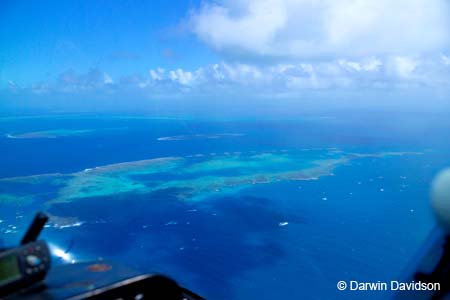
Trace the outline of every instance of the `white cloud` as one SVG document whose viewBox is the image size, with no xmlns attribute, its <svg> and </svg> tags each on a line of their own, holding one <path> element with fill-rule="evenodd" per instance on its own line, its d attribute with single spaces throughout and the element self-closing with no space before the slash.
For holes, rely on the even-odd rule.
<svg viewBox="0 0 450 300">
<path fill-rule="evenodd" d="M 403 78 L 407 78 L 411 77 L 416 70 L 420 63 L 418 59 L 413 58 L 409 57 L 403 57 L 399 56 L 393 58 L 392 62 L 394 70 L 398 75 L 399 77 Z"/>
<path fill-rule="evenodd" d="M 381 66 L 382 66 L 382 62 L 378 59 L 374 58 L 376 59 L 371 59 L 364 64 L 363 66 L 363 70 L 368 71 L 378 71 Z"/>
<path fill-rule="evenodd" d="M 114 83 L 110 75 L 106 73 L 104 73 L 103 76 L 104 78 L 103 83 L 106 84 L 112 84 Z"/>
<path fill-rule="evenodd" d="M 162 68 L 158 68 L 155 70 L 151 70 L 150 69 L 149 74 L 152 80 L 162 80 L 165 72 L 166 71 Z"/>
<path fill-rule="evenodd" d="M 395 55 L 407 55 L 440 50 L 448 46 L 450 37 L 449 4 L 444 0 L 314 0 L 224 0 L 217 4 L 204 4 L 197 10 L 193 12 L 190 19 L 193 32 L 202 40 L 220 52 L 236 55 L 265 56 L 290 58 L 337 57 Z"/>
<path fill-rule="evenodd" d="M 442 56 L 442 61 L 446 66 L 450 66 L 450 57 L 443 55 Z"/>
<path fill-rule="evenodd" d="M 232 65 L 230 64 L 222 63 L 221 65 L 223 77 L 233 82 L 238 83 L 245 85 L 263 80 L 264 76 L 267 75 L 267 71 L 263 70 L 256 66 L 247 64 L 237 63 Z"/>
<path fill-rule="evenodd" d="M 210 5 L 205 5 L 199 13 L 193 19 L 196 33 L 203 38 L 219 49 L 231 46 L 238 45 L 244 49 L 257 49 L 263 53 L 270 51 L 270 46 L 268 43 L 286 24 L 287 15 L 284 5 L 279 5 L 279 1 L 275 0 L 266 0 L 264 1 L 255 1 L 249 4 L 245 16 L 234 18 L 230 16 L 231 12 L 226 6 Z"/>
<path fill-rule="evenodd" d="M 339 62 L 338 62 L 340 66 L 351 70 L 358 71 L 358 72 L 361 71 L 361 65 L 358 63 L 350 61 L 348 61 L 341 59 L 343 60 L 339 60 Z"/>
<path fill-rule="evenodd" d="M 440 61 L 440 56 L 432 59 L 415 56 L 392 56 L 385 58 L 372 57 L 360 59 L 348 60 L 344 59 L 312 62 L 284 63 L 278 63 L 267 65 L 222 62 L 222 63 L 209 65 L 193 70 L 178 69 L 159 73 L 157 77 L 150 75 L 150 87 L 163 87 L 174 90 L 185 87 L 193 88 L 188 91 L 222 90 L 237 91 L 247 90 L 252 93 L 271 93 L 300 91 L 306 89 L 357 88 L 385 88 L 427 86 L 443 86 L 449 83 L 449 71 Z"/>
<path fill-rule="evenodd" d="M 450 69 L 445 62 L 446 56 L 439 55 L 431 56 L 406 56 L 397 55 L 385 57 L 372 56 L 367 58 L 336 59 L 282 63 L 263 64 L 253 63 L 224 62 L 207 65 L 194 69 L 186 69 L 178 68 L 171 70 L 166 70 L 159 68 L 149 70 L 148 75 L 133 74 L 121 77 L 113 81 L 108 74 L 96 69 L 92 69 L 85 73 L 80 74 L 69 70 L 59 75 L 55 82 L 41 82 L 28 87 L 17 87 L 13 81 L 9 83 L 10 90 L 29 90 L 34 93 L 49 93 L 53 92 L 76 93 L 104 91 L 109 93 L 122 91 L 129 92 L 137 91 L 151 95 L 169 96 L 190 93 L 197 95 L 219 95 L 223 94 L 263 96 L 280 95 L 298 95 L 306 90 L 320 90 L 351 89 L 355 90 L 388 89 L 424 87 L 446 89 L 450 86 Z"/>
<path fill-rule="evenodd" d="M 147 82 L 139 82 L 138 85 L 139 88 L 143 89 L 147 87 L 148 86 Z"/>
<path fill-rule="evenodd" d="M 178 69 L 169 72 L 169 77 L 172 81 L 180 83 L 182 85 L 188 86 L 193 84 L 194 82 L 195 84 L 196 76 L 194 76 L 192 72 L 181 70 L 183 69 L 178 68 Z"/>
<path fill-rule="evenodd" d="M 379 59 L 375 58 L 371 58 L 365 60 L 361 62 L 350 61 L 343 59 L 338 60 L 338 62 L 339 66 L 343 68 L 351 71 L 362 72 L 375 72 L 379 70 L 382 65 L 382 63 Z"/>
<path fill-rule="evenodd" d="M 9 89 L 15 89 L 17 86 L 13 80 L 8 80 L 7 84 Z"/>
</svg>

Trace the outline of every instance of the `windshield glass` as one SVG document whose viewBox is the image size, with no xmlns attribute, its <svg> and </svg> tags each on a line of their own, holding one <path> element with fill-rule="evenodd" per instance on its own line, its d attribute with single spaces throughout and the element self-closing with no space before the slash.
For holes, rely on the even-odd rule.
<svg viewBox="0 0 450 300">
<path fill-rule="evenodd" d="M 42 236 L 49 242 L 57 265 L 104 258 L 147 273 L 165 273 L 207 299 L 385 299 L 390 293 L 340 291 L 336 286 L 338 281 L 378 282 L 399 281 L 436 224 L 429 203 L 429 188 L 435 174 L 450 164 L 450 90 L 449 6 L 446 1 L 223 1 L 35 1 L 1 1 L 0 15 L 0 247 L 17 245 L 36 211 L 45 211 L 51 218 Z"/>
</svg>

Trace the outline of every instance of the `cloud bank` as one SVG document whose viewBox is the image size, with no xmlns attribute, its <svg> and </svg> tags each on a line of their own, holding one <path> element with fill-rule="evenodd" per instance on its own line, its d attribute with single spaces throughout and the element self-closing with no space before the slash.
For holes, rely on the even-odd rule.
<svg viewBox="0 0 450 300">
<path fill-rule="evenodd" d="M 255 96 L 298 95 L 307 90 L 355 90 L 382 89 L 386 90 L 424 88 L 449 92 L 450 83 L 450 2 L 442 0 L 236 0 L 225 0 L 217 2 L 205 2 L 188 14 L 188 28 L 202 41 L 220 54 L 217 63 L 207 64 L 194 69 L 187 69 L 182 66 L 167 69 L 157 66 L 148 66 L 147 74 L 124 74 L 112 76 L 110 70 L 91 69 L 84 73 L 67 70 L 55 78 L 27 86 L 21 86 L 14 80 L 7 81 L 6 89 L 14 93 L 26 91 L 36 94 L 52 93 L 136 92 L 152 97 L 180 95 L 222 95 L 233 94 L 241 96 L 251 95 Z M 131 54 L 121 53 L 124 58 L 135 58 Z"/>
<path fill-rule="evenodd" d="M 226 0 L 219 3 L 205 3 L 198 9 L 192 12 L 190 18 L 191 29 L 200 39 L 220 53 L 237 56 L 273 57 L 292 59 L 304 59 L 342 56 L 346 57 L 384 55 L 411 55 L 442 50 L 448 47 L 450 36 L 450 4 L 444 0 L 313 0 Z"/>
<path fill-rule="evenodd" d="M 161 68 L 150 69 L 146 75 L 133 74 L 114 78 L 107 73 L 98 69 L 91 69 L 85 73 L 79 74 L 71 70 L 63 72 L 52 81 L 36 84 L 26 87 L 21 87 L 11 82 L 9 88 L 12 92 L 27 90 L 35 94 L 41 94 L 54 92 L 63 93 L 75 93 L 139 91 L 150 96 L 195 95 L 227 94 L 248 95 L 267 95 L 288 94 L 297 95 L 306 90 L 358 90 L 383 89 L 387 90 L 423 88 L 447 90 L 450 85 L 450 58 L 444 54 L 432 57 L 412 56 L 404 56 L 374 57 L 355 59 L 338 59 L 323 61 L 305 61 L 264 65 L 233 62 L 223 62 L 215 64 L 211 64 L 190 70 L 179 68 L 168 70 Z"/>
</svg>

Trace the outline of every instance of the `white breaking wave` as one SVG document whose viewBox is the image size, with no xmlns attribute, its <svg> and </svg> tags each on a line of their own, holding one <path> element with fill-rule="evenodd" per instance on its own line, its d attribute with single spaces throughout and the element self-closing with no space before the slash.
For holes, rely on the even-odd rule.
<svg viewBox="0 0 450 300">
<path fill-rule="evenodd" d="M 178 141 L 194 139 L 217 139 L 227 137 L 235 137 L 244 136 L 244 134 L 238 133 L 221 133 L 217 134 L 201 134 L 187 135 L 169 136 L 157 138 L 158 141 Z"/>
</svg>

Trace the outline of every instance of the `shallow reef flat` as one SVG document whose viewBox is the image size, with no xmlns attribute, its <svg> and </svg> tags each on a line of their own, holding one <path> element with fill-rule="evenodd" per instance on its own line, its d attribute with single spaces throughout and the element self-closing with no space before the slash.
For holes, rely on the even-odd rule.
<svg viewBox="0 0 450 300">
<path fill-rule="evenodd" d="M 146 174 L 162 172 L 170 170 L 179 167 L 183 160 L 183 158 L 179 157 L 161 157 L 163 158 L 158 158 L 142 160 L 128 162 L 124 162 L 112 164 L 91 168 L 86 169 L 80 172 L 72 173 L 74 175 L 78 176 L 82 176 L 87 175 L 87 176 L 103 174 L 120 174 L 124 173 L 129 174 Z"/>
<path fill-rule="evenodd" d="M 88 134 L 94 131 L 95 130 L 86 129 L 70 130 L 62 129 L 58 129 L 56 130 L 52 130 L 38 131 L 28 132 L 13 134 L 7 134 L 6 136 L 7 138 L 16 139 L 33 139 L 50 138 L 52 139 L 60 137 L 74 136 Z"/>
<path fill-rule="evenodd" d="M 331 149 L 317 149 L 308 151 L 281 151 L 257 153 L 243 153 L 215 155 L 199 155 L 187 157 L 167 157 L 119 163 L 95 167 L 68 174 L 46 174 L 0 179 L 0 203 L 24 203 L 35 202 L 48 207 L 56 203 L 67 202 L 96 197 L 105 197 L 127 193 L 133 193 L 144 194 L 151 198 L 153 193 L 172 191 L 174 196 L 183 201 L 200 201 L 219 193 L 223 194 L 233 193 L 255 184 L 265 184 L 276 181 L 309 180 L 316 180 L 323 176 L 333 175 L 335 169 L 352 161 L 369 157 L 378 158 L 389 156 L 410 155 L 421 154 L 417 152 L 348 153 Z"/>
<path fill-rule="evenodd" d="M 126 129 L 126 127 L 115 127 L 113 128 L 87 129 L 53 129 L 47 130 L 26 132 L 16 133 L 9 133 L 5 135 L 6 138 L 13 139 L 55 139 L 65 137 L 81 136 L 88 135 L 99 132 L 113 131 L 122 130 Z"/>
<path fill-rule="evenodd" d="M 219 133 L 215 134 L 200 134 L 186 135 L 168 136 L 157 138 L 158 141 L 180 141 L 198 139 L 217 139 L 231 137 L 240 137 L 245 135 L 246 134 L 238 133 Z"/>
</svg>

